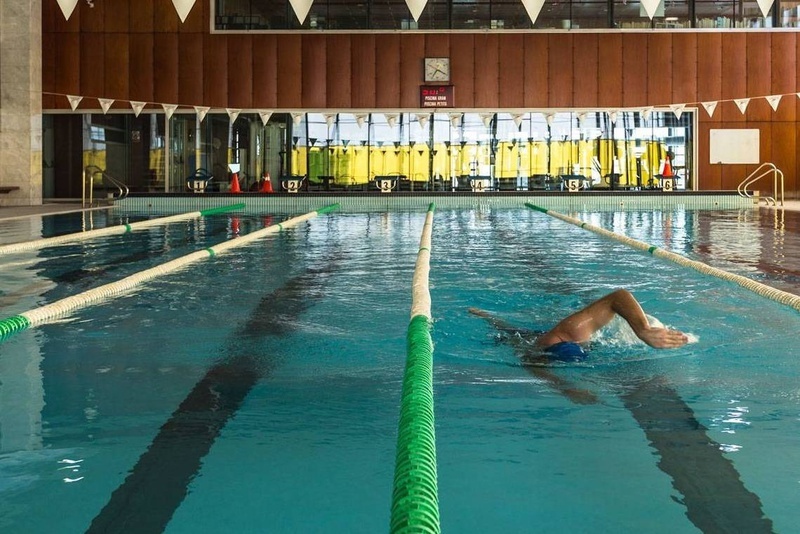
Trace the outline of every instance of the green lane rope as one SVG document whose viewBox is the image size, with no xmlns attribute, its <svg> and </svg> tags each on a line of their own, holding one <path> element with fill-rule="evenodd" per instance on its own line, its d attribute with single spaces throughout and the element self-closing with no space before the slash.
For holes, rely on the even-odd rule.
<svg viewBox="0 0 800 534">
<path fill-rule="evenodd" d="M 527 207 L 544 213 L 569 223 L 628 245 L 636 249 L 644 251 L 654 256 L 669 260 L 680 265 L 694 269 L 702 273 L 735 283 L 759 295 L 800 311 L 800 296 L 777 289 L 742 276 L 713 267 L 699 261 L 692 260 L 670 251 L 607 230 L 554 211 L 545 209 L 526 202 Z"/>
<path fill-rule="evenodd" d="M 329 213 L 331 206 L 292 218 L 275 225 L 223 242 L 211 247 L 197 251 L 149 269 L 134 274 L 115 282 L 107 284 L 0 321 L 0 340 L 14 333 L 49 322 L 53 319 L 66 315 L 72 311 L 126 292 L 142 283 L 176 270 L 199 260 L 213 257 L 228 250 L 248 244 L 269 234 L 278 233 L 283 228 L 293 226 L 314 218 L 320 213 Z"/>
<path fill-rule="evenodd" d="M 420 242 L 412 284 L 412 305 L 411 318 L 407 332 L 407 355 L 402 389 L 390 523 L 390 532 L 394 534 L 429 533 L 436 534 L 440 533 L 435 442 L 433 390 L 433 354 L 431 304 L 429 288 L 430 255 L 433 213 L 435 206 L 430 203 Z"/>
<path fill-rule="evenodd" d="M 82 232 L 5 245 L 0 246 L 0 254 L 6 254 L 38 249 L 50 246 L 79 241 L 102 236 L 128 233 L 134 230 L 185 220 L 242 209 L 246 206 L 243 202 L 232 205 L 185 213 L 172 216 L 158 218 L 126 224 L 118 225 Z"/>
</svg>

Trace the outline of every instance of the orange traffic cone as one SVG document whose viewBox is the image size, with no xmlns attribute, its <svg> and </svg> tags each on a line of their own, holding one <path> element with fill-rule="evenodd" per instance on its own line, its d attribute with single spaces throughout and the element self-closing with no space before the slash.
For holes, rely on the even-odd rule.
<svg viewBox="0 0 800 534">
<path fill-rule="evenodd" d="M 664 167 L 662 174 L 662 177 L 668 178 L 669 177 L 673 177 L 673 173 L 670 161 L 670 157 L 666 156 Z"/>
<path fill-rule="evenodd" d="M 241 191 L 238 177 L 238 173 L 233 173 L 231 181 L 230 193 L 240 193 L 243 191 Z"/>
<path fill-rule="evenodd" d="M 260 192 L 263 193 L 274 193 L 273 188 L 271 182 L 270 174 L 268 172 L 264 174 L 262 186 Z"/>
</svg>

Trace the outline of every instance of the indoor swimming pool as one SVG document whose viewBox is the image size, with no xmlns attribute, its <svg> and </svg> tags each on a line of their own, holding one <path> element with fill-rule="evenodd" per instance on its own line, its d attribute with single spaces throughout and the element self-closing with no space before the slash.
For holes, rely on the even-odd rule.
<svg viewBox="0 0 800 534">
<path fill-rule="evenodd" d="M 406 352 L 412 277 L 427 204 L 416 210 L 376 213 L 333 212 L 147 282 L 130 292 L 0 340 L 0 532 L 224 532 L 370 533 L 388 532 L 400 396 Z M 736 285 L 663 260 L 521 205 L 517 208 L 438 209 L 434 216 L 430 279 L 433 318 L 435 419 L 440 517 L 442 532 L 590 532 L 594 533 L 791 532 L 795 527 L 800 464 L 799 312 Z M 76 243 L 0 256 L 0 320 L 286 220 L 290 214 L 219 214 Z M 778 226 L 768 210 L 575 212 L 568 215 L 800 295 L 800 232 L 789 212 Z M 522 365 L 517 345 L 467 309 L 477 306 L 522 329 L 545 330 L 574 310 L 619 287 L 630 289 L 651 316 L 698 339 L 680 349 L 656 350 L 634 341 L 612 325 L 593 342 L 587 362 L 540 368 Z M 0 223 L 0 244 L 78 231 L 85 220 L 46 218 L 33 232 Z M 110 213 L 104 224 L 122 224 L 150 217 Z"/>
</svg>

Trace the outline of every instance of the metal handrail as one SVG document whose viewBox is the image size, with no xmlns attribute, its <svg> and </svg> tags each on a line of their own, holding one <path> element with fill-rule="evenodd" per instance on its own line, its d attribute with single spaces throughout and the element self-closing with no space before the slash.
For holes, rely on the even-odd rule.
<svg viewBox="0 0 800 534">
<path fill-rule="evenodd" d="M 785 194 L 784 183 L 784 173 L 771 162 L 764 162 L 737 186 L 737 191 L 740 196 L 748 198 L 752 198 L 752 194 L 748 193 L 747 188 L 765 176 L 772 174 L 773 178 L 773 194 L 779 194 L 779 198 L 780 206 L 783 207 Z M 767 205 L 777 206 L 778 203 L 775 197 L 769 196 L 767 197 L 762 197 L 765 201 Z M 780 191 L 778 188 L 778 181 L 780 178 Z"/>
<path fill-rule="evenodd" d="M 84 171 L 82 189 L 82 206 L 86 207 L 87 185 L 87 178 L 89 178 L 88 191 L 88 195 L 89 199 L 88 203 L 89 207 L 93 205 L 93 190 L 94 176 L 99 174 L 101 178 L 101 183 L 107 182 L 117 189 L 118 193 L 114 198 L 120 200 L 126 197 L 129 193 L 129 189 L 125 183 L 107 173 L 106 171 L 95 165 L 88 165 Z"/>
</svg>

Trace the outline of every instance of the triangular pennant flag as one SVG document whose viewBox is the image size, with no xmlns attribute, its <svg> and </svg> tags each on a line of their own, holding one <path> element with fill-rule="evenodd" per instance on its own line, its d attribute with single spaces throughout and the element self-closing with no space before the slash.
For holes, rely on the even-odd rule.
<svg viewBox="0 0 800 534">
<path fill-rule="evenodd" d="M 239 115 L 241 111 L 241 109 L 226 108 L 226 112 L 227 112 L 230 120 L 230 124 L 236 123 L 235 122 Z"/>
<path fill-rule="evenodd" d="M 681 119 L 680 118 L 685 108 L 685 104 L 673 104 L 669 106 L 675 115 L 677 119 Z"/>
<path fill-rule="evenodd" d="M 356 118 L 356 122 L 359 128 L 362 128 L 368 116 L 365 114 L 356 114 L 355 117 Z"/>
<path fill-rule="evenodd" d="M 199 122 L 203 121 L 210 108 L 209 107 L 197 106 L 193 106 L 196 111 Z"/>
<path fill-rule="evenodd" d="M 617 116 L 618 112 L 616 111 L 610 111 L 608 113 L 611 124 L 615 124 L 617 120 Z"/>
<path fill-rule="evenodd" d="M 271 111 L 259 111 L 258 113 L 262 121 L 262 125 L 266 126 L 273 112 Z"/>
<path fill-rule="evenodd" d="M 66 19 L 68 20 L 73 12 L 79 0 L 58 0 L 58 4 L 62 11 Z"/>
<path fill-rule="evenodd" d="M 196 0 L 171 0 L 181 20 L 181 22 L 185 22 L 188 15 L 194 5 Z"/>
<path fill-rule="evenodd" d="M 325 114 L 322 116 L 324 116 L 326 123 L 329 128 L 333 126 L 336 116 L 336 114 Z"/>
<path fill-rule="evenodd" d="M 769 12 L 773 5 L 774 0 L 757 0 L 757 3 L 762 13 L 764 18 L 768 17 Z"/>
<path fill-rule="evenodd" d="M 419 18 L 427 3 L 427 0 L 406 0 L 406 3 L 411 13 L 412 17 L 417 22 Z"/>
<path fill-rule="evenodd" d="M 547 113 L 549 114 L 545 114 L 545 119 L 548 126 L 552 126 L 553 122 L 554 122 L 555 114 L 553 113 Z"/>
<path fill-rule="evenodd" d="M 72 110 L 75 111 L 77 107 L 81 101 L 83 97 L 81 96 L 66 95 Z"/>
<path fill-rule="evenodd" d="M 418 120 L 420 128 L 425 128 L 429 119 L 429 114 L 425 113 L 423 114 L 416 114 L 416 116 Z"/>
<path fill-rule="evenodd" d="M 734 102 L 742 114 L 744 114 L 747 107 L 751 99 L 747 98 L 745 99 L 734 99 Z"/>
<path fill-rule="evenodd" d="M 654 109 L 652 108 L 654 107 L 649 107 L 642 110 L 641 113 L 642 118 L 646 121 L 649 121 L 652 113 Z"/>
<path fill-rule="evenodd" d="M 479 115 L 486 128 L 490 126 L 492 118 L 493 118 L 494 114 L 490 113 L 481 113 Z"/>
<path fill-rule="evenodd" d="M 460 113 L 450 113 L 449 115 L 449 119 L 452 127 L 458 127 L 460 123 L 462 117 L 462 113 L 458 112 Z"/>
<path fill-rule="evenodd" d="M 580 127 L 583 127 L 586 119 L 588 115 L 586 112 L 582 112 L 577 114 L 577 116 L 578 122 Z"/>
<path fill-rule="evenodd" d="M 146 104 L 145 102 L 131 101 L 130 103 L 136 117 L 138 117 L 141 112 Z"/>
<path fill-rule="evenodd" d="M 710 117 L 712 117 L 717 106 L 718 102 L 716 101 L 713 101 L 709 102 L 703 102 L 701 103 L 704 108 L 709 116 Z"/>
<path fill-rule="evenodd" d="M 313 0 L 289 0 L 292 7 L 301 25 L 303 24 L 313 3 Z"/>
<path fill-rule="evenodd" d="M 663 0 L 640 0 L 641 6 L 643 7 L 649 18 L 651 20 L 653 19 L 662 1 Z"/>
<path fill-rule="evenodd" d="M 176 110 L 178 106 L 177 105 L 169 104 L 162 104 L 162 108 L 164 109 L 165 113 L 166 120 L 169 121 Z"/>
<path fill-rule="evenodd" d="M 777 111 L 778 106 L 780 101 L 782 97 L 782 95 L 771 95 L 773 96 L 769 96 L 765 97 L 767 101 L 770 105 L 772 107 L 773 111 Z"/>
<path fill-rule="evenodd" d="M 514 114 L 513 116 L 512 114 L 512 119 L 517 128 L 520 128 L 524 118 L 524 114 Z"/>
<path fill-rule="evenodd" d="M 291 113 L 292 120 L 295 125 L 299 125 L 302 120 L 304 113 L 300 112 L 294 112 L 296 113 Z"/>
<path fill-rule="evenodd" d="M 384 116 L 390 128 L 394 128 L 399 117 L 399 114 L 395 114 L 392 113 L 388 114 L 384 114 Z"/>
<path fill-rule="evenodd" d="M 103 112 L 105 115 L 113 103 L 115 101 L 112 99 L 98 98 L 99 103 L 101 108 Z"/>
<path fill-rule="evenodd" d="M 797 92 L 796 94 L 799 99 L 800 99 L 800 92 Z"/>
<path fill-rule="evenodd" d="M 528 14 L 533 25 L 536 21 L 544 4 L 544 0 L 522 0 L 523 5 L 525 9 Z"/>
</svg>

